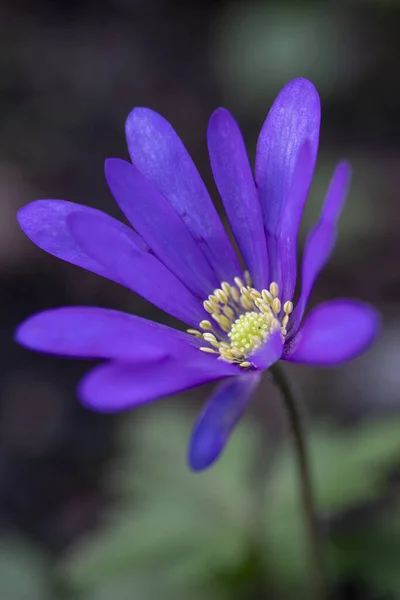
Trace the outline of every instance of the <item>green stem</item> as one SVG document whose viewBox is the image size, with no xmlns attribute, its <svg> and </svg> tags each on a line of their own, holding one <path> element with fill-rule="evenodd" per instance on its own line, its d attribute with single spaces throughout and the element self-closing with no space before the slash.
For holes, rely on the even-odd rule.
<svg viewBox="0 0 400 600">
<path fill-rule="evenodd" d="M 312 578 L 313 596 L 314 600 L 326 600 L 328 596 L 326 585 L 324 564 L 320 533 L 317 522 L 314 495 L 304 433 L 296 399 L 290 382 L 280 364 L 276 363 L 270 369 L 276 385 L 281 390 L 293 437 L 294 449 L 297 464 L 301 496 L 301 500 L 308 540 L 310 563 L 310 574 Z"/>
</svg>

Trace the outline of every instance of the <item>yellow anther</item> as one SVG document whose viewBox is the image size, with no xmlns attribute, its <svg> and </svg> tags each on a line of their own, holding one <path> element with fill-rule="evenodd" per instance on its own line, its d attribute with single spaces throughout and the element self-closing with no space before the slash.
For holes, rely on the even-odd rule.
<svg viewBox="0 0 400 600">
<path fill-rule="evenodd" d="M 248 286 L 252 286 L 252 280 L 249 271 L 245 270 L 244 273 L 244 277 L 246 282 Z"/>
<path fill-rule="evenodd" d="M 231 286 L 226 282 L 222 282 L 221 284 L 221 288 L 224 293 L 229 297 L 231 293 Z"/>
<path fill-rule="evenodd" d="M 193 335 L 197 337 L 202 337 L 202 333 L 199 331 L 195 329 L 187 329 L 186 332 L 191 335 Z M 201 324 L 200 325 L 201 327 Z"/>
<path fill-rule="evenodd" d="M 251 363 L 247 361 L 245 361 L 239 364 L 239 366 L 243 368 L 246 368 L 251 367 Z"/>
<path fill-rule="evenodd" d="M 211 343 L 212 341 L 216 342 L 217 341 L 215 335 L 211 333 L 204 333 L 202 337 L 203 337 L 203 339 Z"/>
<path fill-rule="evenodd" d="M 245 297 L 247 296 L 242 295 L 240 299 L 240 303 L 245 310 L 250 311 L 252 308 L 253 304 L 251 298 Z"/>
<path fill-rule="evenodd" d="M 228 306 L 224 306 L 222 310 L 226 317 L 232 321 L 235 319 L 235 314 L 232 308 Z"/>
<path fill-rule="evenodd" d="M 240 290 L 243 286 L 244 288 L 244 284 L 241 278 L 235 276 L 234 281 L 236 285 L 239 289 Z"/>
<path fill-rule="evenodd" d="M 201 329 L 206 330 L 212 330 L 213 328 L 211 322 L 207 320 L 202 320 L 199 325 Z"/>
<path fill-rule="evenodd" d="M 271 313 L 271 309 L 270 305 L 266 304 L 263 300 L 259 299 L 258 299 L 254 301 L 258 309 L 262 312 L 267 315 L 270 315 Z"/>
<path fill-rule="evenodd" d="M 210 334 L 204 334 L 203 336 L 204 340 L 208 342 L 212 346 L 218 349 L 220 348 L 220 342 L 215 339 L 217 338 L 209 338 L 204 336 L 208 335 L 212 335 Z"/>
<path fill-rule="evenodd" d="M 206 311 L 210 313 L 213 313 L 215 310 L 215 308 L 208 299 L 203 302 L 203 306 Z"/>
<path fill-rule="evenodd" d="M 274 310 L 275 314 L 279 314 L 281 310 L 281 302 L 279 298 L 275 297 L 272 304 L 273 312 Z"/>
<path fill-rule="evenodd" d="M 230 320 L 224 315 L 218 315 L 218 317 L 217 321 L 222 328 L 223 329 L 228 332 L 230 329 L 232 324 Z"/>
<path fill-rule="evenodd" d="M 233 286 L 231 286 L 231 295 L 234 301 L 237 303 L 239 302 L 240 296 L 239 292 L 237 288 Z"/>
<path fill-rule="evenodd" d="M 215 295 L 211 294 L 212 295 L 209 295 L 208 299 L 211 304 L 218 307 L 219 306 L 219 302 L 217 297 Z"/>
<path fill-rule="evenodd" d="M 255 299 L 260 298 L 262 297 L 261 293 L 257 290 L 253 288 L 251 288 L 250 293 L 251 297 L 255 300 Z"/>
<path fill-rule="evenodd" d="M 262 297 L 266 303 L 268 303 L 272 304 L 273 300 L 273 296 L 272 295 L 268 290 L 264 289 L 263 289 L 261 293 Z"/>
<path fill-rule="evenodd" d="M 269 291 L 274 298 L 279 296 L 279 288 L 277 283 L 276 282 L 272 282 L 270 285 Z"/>
<path fill-rule="evenodd" d="M 231 351 L 232 356 L 236 357 L 234 358 L 239 358 L 243 356 L 242 352 L 238 349 L 236 348 L 232 348 Z"/>
<path fill-rule="evenodd" d="M 293 309 L 293 303 L 289 301 L 286 301 L 283 306 L 283 310 L 286 315 L 290 315 L 292 313 Z"/>
<path fill-rule="evenodd" d="M 287 314 L 286 314 L 282 321 L 282 325 L 281 323 L 283 329 L 286 329 L 289 319 L 289 315 Z"/>
<path fill-rule="evenodd" d="M 230 345 L 226 342 L 222 342 L 224 341 L 220 342 L 220 345 L 221 349 L 228 349 L 228 350 L 230 349 Z"/>
<path fill-rule="evenodd" d="M 228 301 L 228 297 L 222 289 L 219 289 L 214 291 L 214 295 L 217 297 L 218 301 L 222 304 L 226 304 Z"/>
<path fill-rule="evenodd" d="M 212 349 L 214 348 L 204 347 L 200 347 L 199 350 L 206 353 L 218 354 L 217 350 Z"/>
</svg>

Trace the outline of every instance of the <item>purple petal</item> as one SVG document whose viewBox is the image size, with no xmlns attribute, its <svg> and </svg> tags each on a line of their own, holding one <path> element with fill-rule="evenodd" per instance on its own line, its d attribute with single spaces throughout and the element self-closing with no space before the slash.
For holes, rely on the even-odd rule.
<svg viewBox="0 0 400 600">
<path fill-rule="evenodd" d="M 207 260 L 180 217 L 157 189 L 152 182 L 146 179 L 131 163 L 118 159 L 108 159 L 105 170 L 108 184 L 119 206 L 133 226 L 167 268 L 179 278 L 191 291 L 202 299 L 206 299 L 219 284 Z"/>
<path fill-rule="evenodd" d="M 58 258 L 117 282 L 121 283 L 116 274 L 111 272 L 92 257 L 87 255 L 71 234 L 67 221 L 68 216 L 76 212 L 84 212 L 88 215 L 110 218 L 100 211 L 82 205 L 60 200 L 38 200 L 27 205 L 19 210 L 17 218 L 21 228 L 30 240 L 40 248 Z M 131 237 L 133 243 L 137 245 L 144 251 L 148 248 L 140 237 L 120 222 L 114 221 L 116 227 L 127 236 Z"/>
<path fill-rule="evenodd" d="M 307 142 L 310 146 L 310 163 L 306 171 L 310 172 L 315 163 L 319 138 L 320 112 L 320 105 L 318 93 L 312 83 L 305 79 L 295 79 L 287 84 L 280 93 L 274 103 L 261 130 L 257 146 L 255 173 L 260 199 L 266 233 L 270 268 L 270 279 L 279 281 L 281 273 L 277 238 L 286 203 L 298 203 L 299 199 L 289 195 L 294 181 L 295 168 L 301 148 Z M 295 213 L 300 212 L 294 207 Z"/>
<path fill-rule="evenodd" d="M 219 282 L 226 280 L 230 281 L 241 272 L 237 258 L 202 180 L 190 156 L 173 128 L 163 117 L 150 109 L 136 108 L 130 114 L 126 123 L 126 132 L 129 151 L 133 163 L 146 177 L 150 179 L 184 221 L 193 237 L 200 246 L 213 269 Z"/>
<path fill-rule="evenodd" d="M 157 362 L 144 364 L 130 363 L 110 363 L 96 367 L 85 376 L 80 385 L 78 393 L 84 405 L 100 412 L 117 412 L 129 408 L 215 380 L 234 375 L 240 372 L 240 367 L 217 360 L 215 355 L 206 354 L 191 346 L 187 346 L 186 350 L 178 357 L 163 359 Z"/>
<path fill-rule="evenodd" d="M 291 331 L 296 331 L 302 319 L 313 286 L 317 277 L 329 258 L 334 247 L 337 235 L 336 226 L 346 198 L 350 182 L 351 170 L 349 164 L 342 161 L 336 168 L 330 184 L 319 221 L 309 233 L 304 252 L 302 270 L 302 284 L 301 293 L 295 309 L 291 318 Z"/>
<path fill-rule="evenodd" d="M 347 300 L 336 300 L 319 305 L 309 314 L 304 323 L 288 346 L 284 358 L 289 361 L 328 366 L 339 364 L 355 357 L 365 351 L 378 335 L 380 320 L 378 313 L 372 307 L 359 301 Z"/>
<path fill-rule="evenodd" d="M 153 255 L 142 251 L 134 244 L 130 236 L 120 228 L 118 222 L 104 214 L 91 214 L 84 211 L 72 214 L 67 221 L 76 242 L 88 256 L 93 257 L 113 278 L 158 307 L 186 323 L 196 327 L 206 314 L 200 301 L 196 299 L 188 289 Z"/>
<path fill-rule="evenodd" d="M 254 286 L 258 289 L 262 289 L 268 286 L 268 260 L 264 230 L 258 195 L 243 139 L 239 127 L 230 113 L 224 109 L 218 109 L 211 117 L 208 128 L 208 147 L 213 175 L 224 205 L 232 230 L 244 260 L 245 264 L 251 275 Z"/>
<path fill-rule="evenodd" d="M 256 368 L 260 370 L 265 370 L 267 369 L 280 359 L 283 351 L 283 346 L 282 337 L 280 331 L 277 331 L 269 338 L 267 342 L 262 345 L 249 359 Z"/>
<path fill-rule="evenodd" d="M 280 287 L 280 296 L 283 303 L 293 298 L 296 283 L 297 269 L 297 248 L 298 232 L 305 204 L 312 179 L 315 163 L 310 144 L 307 141 L 302 147 L 299 152 L 294 172 L 292 185 L 290 189 L 288 197 L 283 210 L 282 219 L 278 229 L 278 233 L 276 246 L 279 259 L 277 266 L 280 270 L 276 277 L 281 277 L 280 282 L 276 281 Z"/>
<path fill-rule="evenodd" d="M 108 358 L 141 361 L 155 360 L 172 354 L 177 355 L 185 352 L 188 345 L 200 346 L 200 342 L 192 336 L 148 320 L 113 310 L 94 307 L 63 307 L 45 311 L 31 316 L 18 327 L 15 336 L 17 342 L 31 349 L 52 354 L 85 358 Z"/>
<path fill-rule="evenodd" d="M 260 373 L 254 372 L 228 379 L 220 384 L 208 400 L 194 427 L 189 446 L 188 461 L 191 468 L 195 471 L 203 470 L 211 465 L 220 455 L 224 449 L 233 430 L 242 416 L 253 393 L 261 378 Z"/>
</svg>

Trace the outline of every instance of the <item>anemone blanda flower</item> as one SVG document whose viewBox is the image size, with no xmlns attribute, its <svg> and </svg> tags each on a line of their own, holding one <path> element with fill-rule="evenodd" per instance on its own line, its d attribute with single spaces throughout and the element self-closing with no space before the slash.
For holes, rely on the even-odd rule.
<svg viewBox="0 0 400 600">
<path fill-rule="evenodd" d="M 303 257 L 300 294 L 293 308 L 296 273 L 297 233 L 315 165 L 319 139 L 320 105 L 317 89 L 306 79 L 296 79 L 287 84 L 275 101 L 259 134 L 253 177 L 239 127 L 229 112 L 220 108 L 210 118 L 207 137 L 212 172 L 245 267 L 241 266 L 198 172 L 177 134 L 163 117 L 149 109 L 135 108 L 126 121 L 126 134 L 132 164 L 118 159 L 107 160 L 105 169 L 107 182 L 115 199 L 133 229 L 97 210 L 60 200 L 40 200 L 23 207 L 17 216 L 22 230 L 38 246 L 53 255 L 123 285 L 190 327 L 186 333 L 139 317 L 112 310 L 90 307 L 65 307 L 44 311 L 29 318 L 17 329 L 16 341 L 34 350 L 58 355 L 107 360 L 86 374 L 78 389 L 83 404 L 101 412 L 119 411 L 211 381 L 221 380 L 195 425 L 189 449 L 189 464 L 196 470 L 207 467 L 219 456 L 259 381 L 263 371 L 280 359 L 316 365 L 334 365 L 352 358 L 365 350 L 377 334 L 379 319 L 374 309 L 356 300 L 335 300 L 319 305 L 301 322 L 315 280 L 331 253 L 336 239 L 336 225 L 348 189 L 350 170 L 346 162 L 339 163 L 333 175 L 319 221 L 308 236 Z"/>
</svg>

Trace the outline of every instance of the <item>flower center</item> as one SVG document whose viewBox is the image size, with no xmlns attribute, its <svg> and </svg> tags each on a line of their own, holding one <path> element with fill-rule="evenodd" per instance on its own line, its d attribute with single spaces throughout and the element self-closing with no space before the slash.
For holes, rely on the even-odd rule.
<svg viewBox="0 0 400 600">
<path fill-rule="evenodd" d="M 219 359 L 238 364 L 245 369 L 253 366 L 249 357 L 275 332 L 280 330 L 283 340 L 286 336 L 289 316 L 293 310 L 293 303 L 287 300 L 282 307 L 280 298 L 278 285 L 274 282 L 270 283 L 269 290 L 263 288 L 261 292 L 252 287 L 249 273 L 245 272 L 246 286 L 239 277 L 234 278 L 235 285 L 231 285 L 226 282 L 222 283 L 220 288 L 214 291 L 203 304 L 206 311 L 211 315 L 212 321 L 204 320 L 199 323 L 200 330 L 188 329 L 188 332 L 206 341 L 210 345 L 199 348 L 202 352 L 217 354 Z"/>
</svg>

